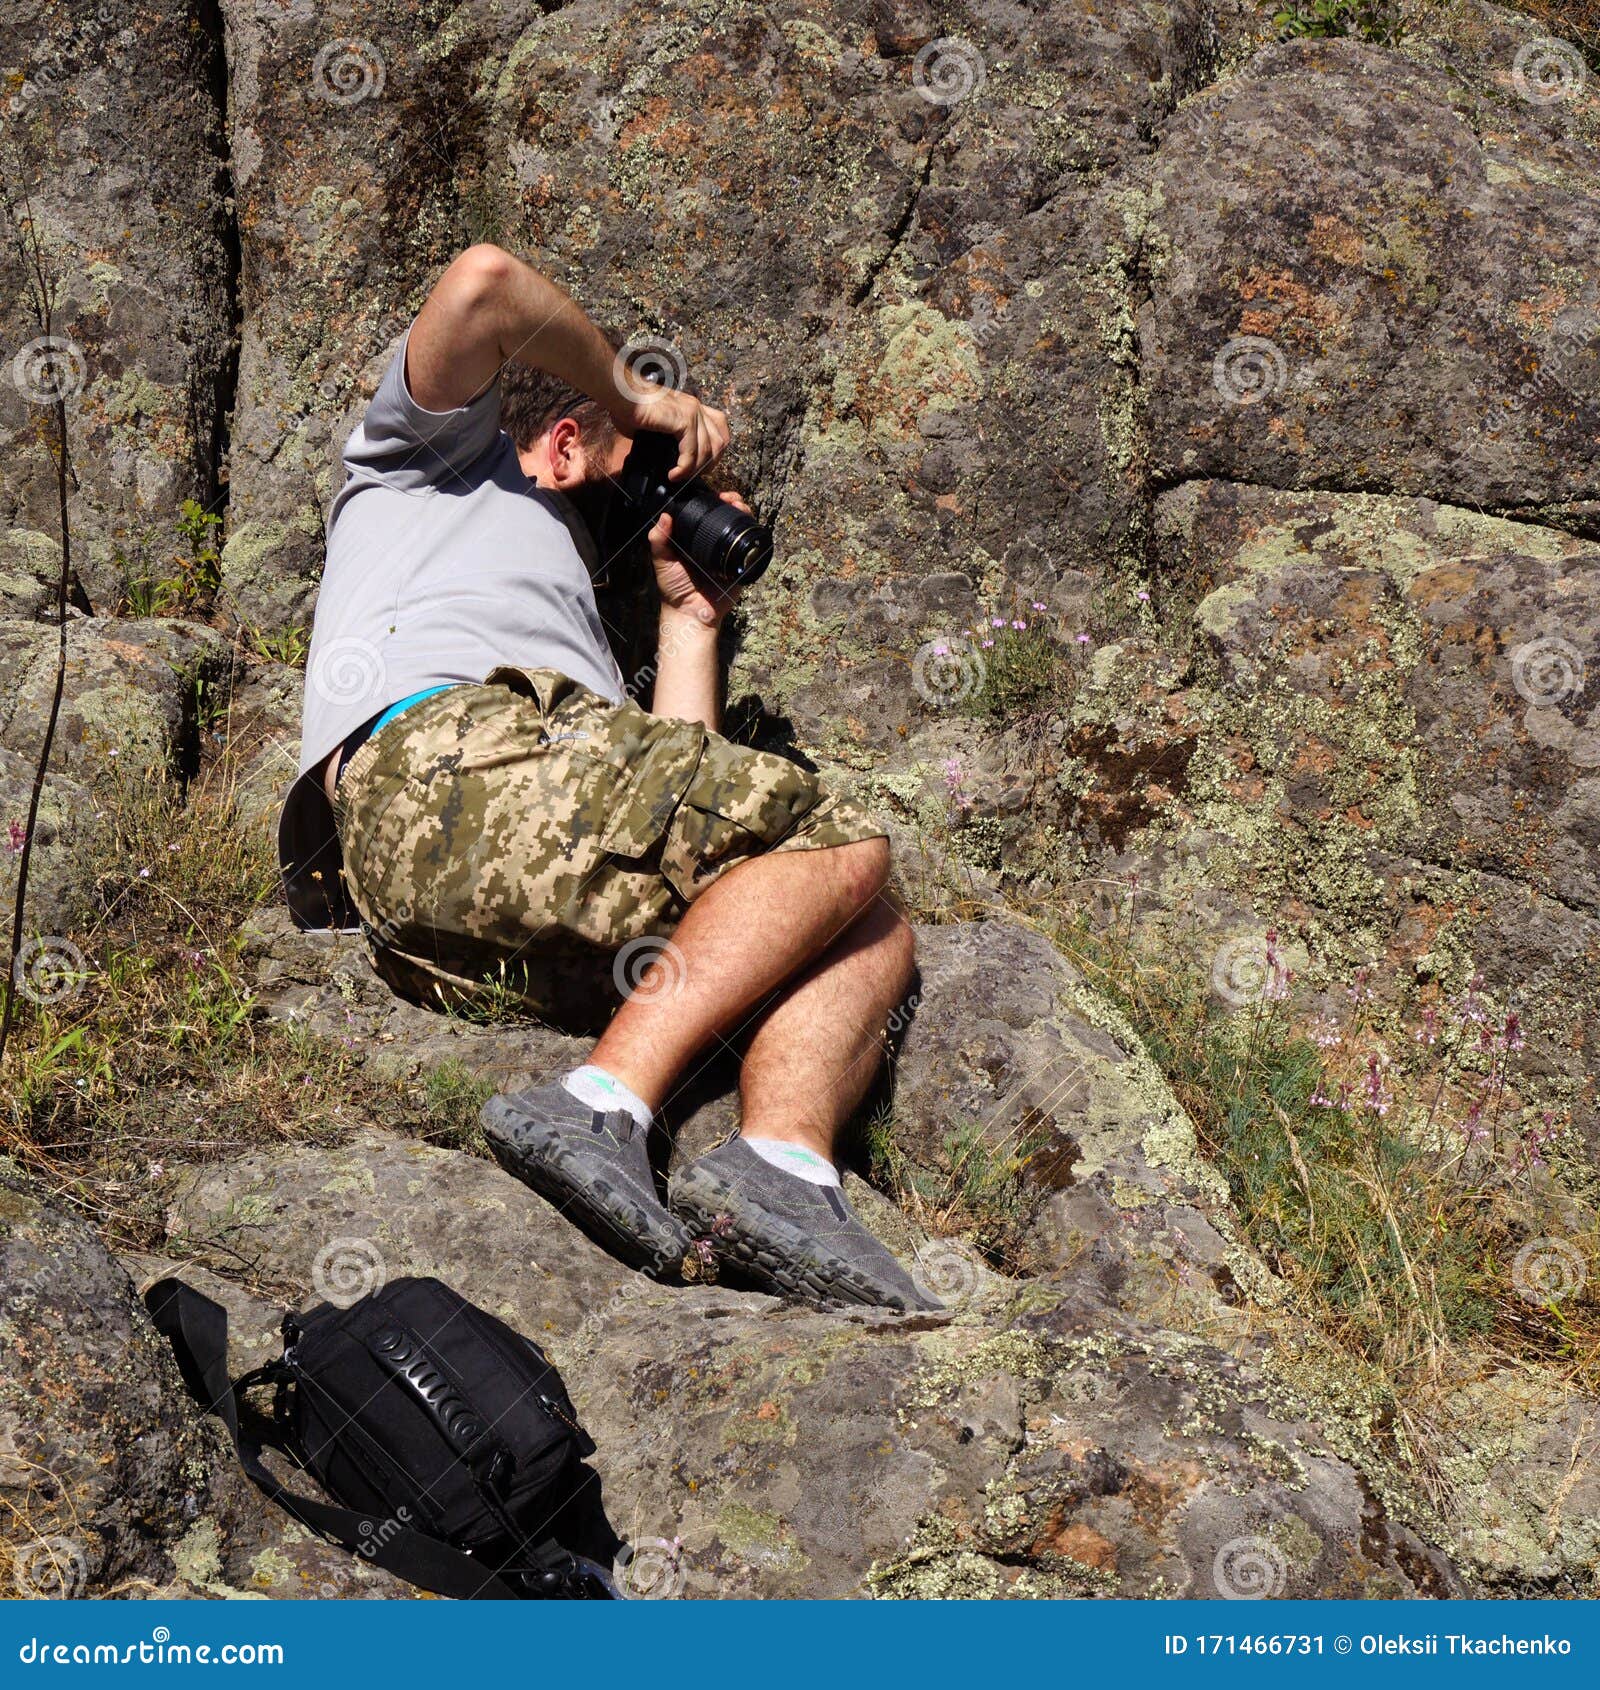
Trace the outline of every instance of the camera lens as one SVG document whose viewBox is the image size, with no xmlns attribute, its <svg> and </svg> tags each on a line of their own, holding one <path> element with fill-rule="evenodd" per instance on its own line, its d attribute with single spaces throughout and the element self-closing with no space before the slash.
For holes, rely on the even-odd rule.
<svg viewBox="0 0 1600 1690">
<path fill-rule="evenodd" d="M 673 539 L 681 551 L 706 573 L 728 585 L 747 584 L 759 578 L 772 560 L 772 535 L 751 516 L 694 484 L 673 505 Z"/>
</svg>

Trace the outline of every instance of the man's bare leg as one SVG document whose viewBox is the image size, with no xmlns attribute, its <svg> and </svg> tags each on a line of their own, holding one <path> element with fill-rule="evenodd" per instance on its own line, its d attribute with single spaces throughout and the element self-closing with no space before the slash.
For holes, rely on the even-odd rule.
<svg viewBox="0 0 1600 1690">
<path fill-rule="evenodd" d="M 767 854 L 730 870 L 695 901 L 671 937 L 672 951 L 660 956 L 613 1019 L 588 1060 L 628 1086 L 652 1110 L 658 1109 L 692 1058 L 718 1034 L 732 1031 L 771 991 L 834 945 L 876 900 L 888 880 L 888 841 L 877 838 L 845 845 Z"/>
<path fill-rule="evenodd" d="M 856 1110 L 882 1062 L 886 1022 L 906 1000 L 914 970 L 914 938 L 897 899 L 884 893 L 828 950 L 783 990 L 766 1012 L 746 1050 L 741 1074 L 742 1132 L 746 1138 L 775 1139 L 802 1146 L 832 1162 L 838 1133 Z"/>
<path fill-rule="evenodd" d="M 912 933 L 895 902 L 884 894 L 824 953 L 783 987 L 764 1009 L 743 1063 L 741 1132 L 672 1173 L 670 1207 L 695 1233 L 697 1249 L 721 1258 L 746 1281 L 781 1295 L 913 1309 L 938 1308 L 937 1301 L 858 1218 L 845 1198 L 833 1156 L 836 1133 L 858 1105 L 879 1065 L 885 1020 L 905 997 L 913 966 Z"/>
</svg>

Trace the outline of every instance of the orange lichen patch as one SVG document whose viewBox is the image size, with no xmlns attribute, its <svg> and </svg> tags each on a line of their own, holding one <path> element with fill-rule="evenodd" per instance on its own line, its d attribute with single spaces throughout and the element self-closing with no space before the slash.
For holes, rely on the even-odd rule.
<svg viewBox="0 0 1600 1690">
<path fill-rule="evenodd" d="M 1307 434 L 1303 425 L 1281 416 L 1274 416 L 1268 422 L 1268 432 L 1281 440 L 1298 454 L 1304 455 L 1311 450 Z"/>
<path fill-rule="evenodd" d="M 619 146 L 626 148 L 640 141 L 661 142 L 668 151 L 683 156 L 693 156 L 698 142 L 697 125 L 684 118 L 680 103 L 662 95 L 645 101 L 636 115 L 624 125 L 618 136 Z"/>
<path fill-rule="evenodd" d="M 1341 621 L 1356 619 L 1366 623 L 1373 623 L 1383 579 L 1375 574 L 1346 574 L 1334 602 L 1335 606 L 1341 613 Z M 1362 634 L 1380 630 L 1363 628 Z"/>
<path fill-rule="evenodd" d="M 104 649 L 135 668 L 153 668 L 158 666 L 161 660 L 145 648 L 118 639 L 106 638 L 102 641 Z"/>
<path fill-rule="evenodd" d="M 1365 243 L 1359 231 L 1339 217 L 1328 214 L 1318 214 L 1313 217 L 1308 245 L 1315 255 L 1347 265 L 1360 264 L 1365 248 Z"/>
<path fill-rule="evenodd" d="M 1140 1465 L 1130 1465 L 1127 1481 L 1120 1492 L 1131 1505 L 1134 1518 L 1151 1531 L 1158 1531 L 1175 1510 L 1176 1506 L 1207 1483 L 1209 1475 L 1199 1464 L 1191 1462 L 1174 1462 L 1170 1467 L 1153 1469 Z"/>
<path fill-rule="evenodd" d="M 959 1536 L 963 1538 L 970 1536 L 972 1521 L 972 1510 L 966 1499 L 954 1494 L 949 1494 L 940 1500 L 936 1509 L 937 1513 L 957 1528 Z"/>
<path fill-rule="evenodd" d="M 1411 584 L 1410 595 L 1414 601 L 1424 604 L 1432 604 L 1441 600 L 1466 597 L 1479 586 L 1482 571 L 1474 564 L 1467 561 L 1431 567 L 1419 574 Z"/>
<path fill-rule="evenodd" d="M 1287 271 L 1272 272 L 1253 270 L 1240 283 L 1240 294 L 1246 302 L 1262 301 L 1240 315 L 1241 332 L 1271 336 L 1295 324 L 1321 332 L 1339 322 L 1340 313 L 1332 302 Z"/>
<path fill-rule="evenodd" d="M 755 1412 L 755 1419 L 762 1421 L 774 1421 L 780 1418 L 780 1410 L 774 1402 L 769 1399 L 763 1400 Z"/>
<path fill-rule="evenodd" d="M 1053 1446 L 1074 1463 L 1081 1462 L 1099 1447 L 1093 1439 L 1080 1435 L 1063 1439 L 1058 1435 Z M 1046 1436 L 1053 1431 L 1052 1423 L 1049 1417 L 1029 1420 L 1029 1431 Z"/>
<path fill-rule="evenodd" d="M 1109 1540 L 1091 1528 L 1080 1523 L 1062 1524 L 1060 1509 L 1054 1511 L 1044 1529 L 1031 1546 L 1030 1552 L 1036 1556 L 1055 1554 L 1065 1556 L 1081 1564 L 1110 1572 L 1117 1569 L 1117 1549 Z"/>
<path fill-rule="evenodd" d="M 1465 648 L 1471 651 L 1480 669 L 1490 669 L 1503 661 L 1497 633 L 1494 629 L 1480 622 L 1464 620 L 1437 626 L 1434 636 L 1435 642 L 1439 647 Z"/>
<path fill-rule="evenodd" d="M 1525 325 L 1540 328 L 1548 328 L 1569 302 L 1565 293 L 1556 288 L 1546 287 L 1539 295 L 1532 299 L 1516 301 L 1515 311 L 1519 321 Z"/>
<path fill-rule="evenodd" d="M 1336 750 L 1320 739 L 1300 742 L 1291 765 L 1291 773 L 1310 773 L 1325 774 L 1333 771 L 1339 766 L 1340 758 Z"/>
</svg>

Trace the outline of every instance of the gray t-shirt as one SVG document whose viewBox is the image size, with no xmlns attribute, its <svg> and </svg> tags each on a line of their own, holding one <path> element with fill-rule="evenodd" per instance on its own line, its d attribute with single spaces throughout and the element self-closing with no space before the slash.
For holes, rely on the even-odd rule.
<svg viewBox="0 0 1600 1690">
<path fill-rule="evenodd" d="M 623 699 L 623 679 L 607 642 L 590 579 L 588 532 L 566 499 L 527 480 L 510 438 L 500 430 L 499 383 L 460 409 L 439 414 L 420 408 L 407 389 L 403 341 L 343 455 L 347 475 L 329 516 L 326 559 L 308 659 L 299 770 L 280 821 L 280 854 L 291 908 L 304 925 L 350 924 L 334 892 L 338 847 L 317 770 L 337 744 L 389 705 L 426 688 L 449 682 L 480 682 L 497 664 L 553 668 L 617 703 Z M 329 911 L 312 910 L 318 895 L 297 899 L 296 889 L 314 877 Z"/>
</svg>

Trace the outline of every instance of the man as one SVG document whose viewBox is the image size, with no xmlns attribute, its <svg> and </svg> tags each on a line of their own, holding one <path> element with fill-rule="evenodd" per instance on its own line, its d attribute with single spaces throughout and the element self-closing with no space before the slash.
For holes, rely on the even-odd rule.
<svg viewBox="0 0 1600 1690">
<path fill-rule="evenodd" d="M 611 344 L 562 289 L 497 247 L 466 250 L 434 287 L 345 451 L 346 481 L 335 502 L 309 660 L 300 775 L 285 805 L 279 841 L 290 905 L 301 925 L 362 925 L 380 973 L 399 990 L 453 1004 L 499 997 L 555 1020 L 618 1006 L 588 1062 L 557 1082 L 490 1100 L 482 1121 L 497 1158 L 627 1260 L 665 1275 L 702 1239 L 771 1291 L 908 1308 L 932 1305 L 845 1205 L 833 1159 L 836 1136 L 862 1098 L 881 1058 L 881 1030 L 913 974 L 912 934 L 887 889 L 890 855 L 881 829 L 795 764 L 718 736 L 718 631 L 730 601 L 674 555 L 666 514 L 647 534 L 660 600 L 659 650 L 650 712 L 628 700 L 594 601 L 594 534 L 634 432 L 649 428 L 677 439 L 676 482 L 711 465 L 730 439 L 726 416 L 690 395 L 621 378 Z M 692 1060 L 742 1040 L 740 1133 L 676 1174 L 663 1204 L 646 1150 L 655 1115 Z M 641 944 L 655 955 L 634 979 Z"/>
</svg>

